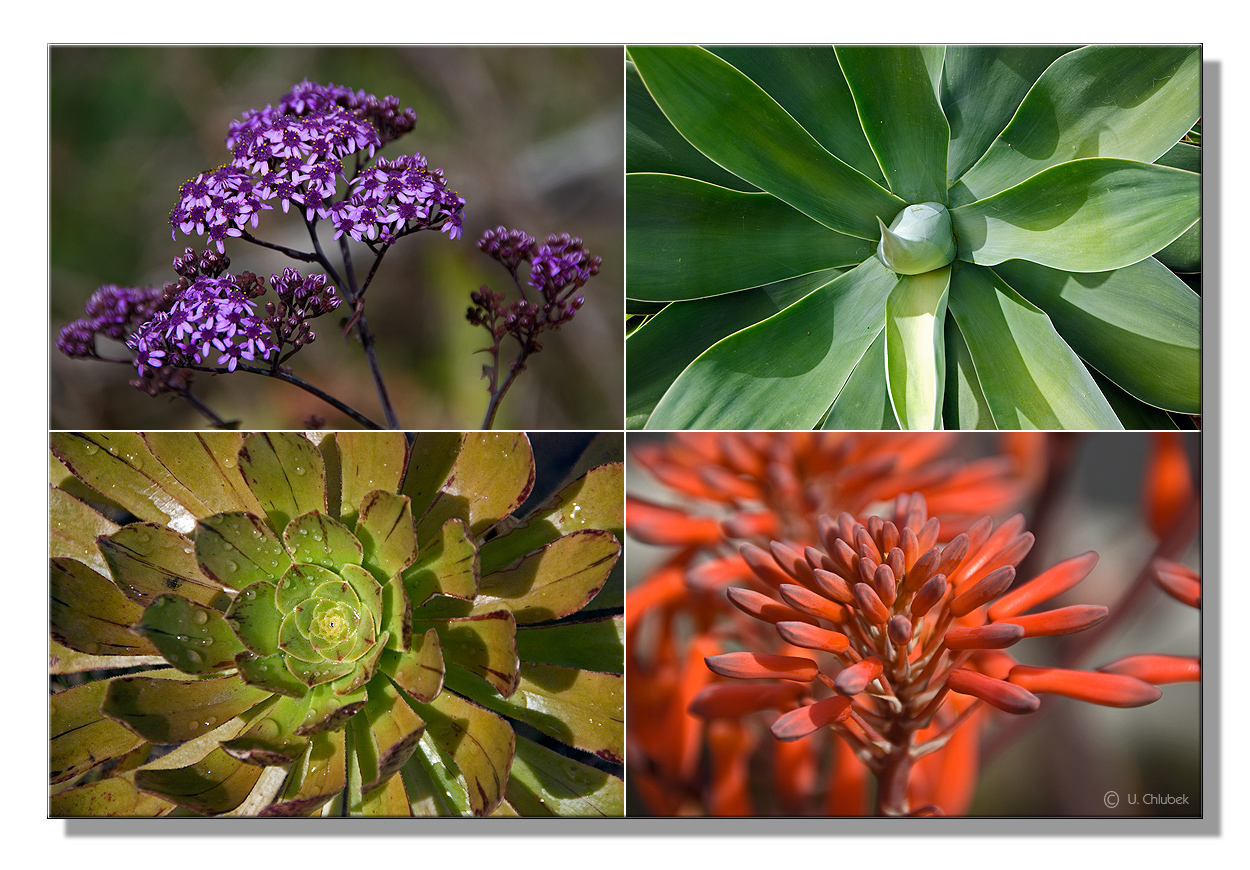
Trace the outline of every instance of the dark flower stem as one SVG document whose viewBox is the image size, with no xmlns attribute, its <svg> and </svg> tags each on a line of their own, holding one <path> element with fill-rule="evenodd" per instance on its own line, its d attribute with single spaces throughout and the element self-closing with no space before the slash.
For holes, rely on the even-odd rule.
<svg viewBox="0 0 1250 870">
<path fill-rule="evenodd" d="M 295 386 L 315 396 L 335 408 L 366 428 L 377 430 L 385 428 L 335 397 L 289 372 L 279 370 L 275 372 L 270 369 L 240 363 L 236 366 L 236 370 L 275 378 Z M 227 370 L 203 366 L 188 365 L 180 367 L 217 374 Z"/>
<path fill-rule="evenodd" d="M 510 368 L 509 373 L 502 386 L 496 391 L 496 386 L 498 375 L 498 355 L 497 348 L 494 357 L 494 368 L 491 374 L 491 397 L 482 427 L 483 430 L 491 430 L 495 416 L 504 396 L 523 368 L 523 363 L 529 354 L 523 349 Z"/>
<path fill-rule="evenodd" d="M 189 389 L 180 394 L 184 400 L 210 421 L 210 425 L 216 428 L 229 428 L 229 424 L 209 407 L 205 402 L 195 395 Z"/>
</svg>

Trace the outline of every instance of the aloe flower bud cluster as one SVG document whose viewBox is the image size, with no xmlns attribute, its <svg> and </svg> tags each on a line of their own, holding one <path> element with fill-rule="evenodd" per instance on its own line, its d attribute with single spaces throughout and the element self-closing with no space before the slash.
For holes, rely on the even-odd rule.
<svg viewBox="0 0 1250 870">
<path fill-rule="evenodd" d="M 1075 605 L 1038 611 L 1047 601 L 1077 585 L 1095 566 L 1098 556 L 1091 552 L 1060 563 L 1015 587 L 1016 567 L 1034 544 L 1019 514 L 996 527 L 988 516 L 943 545 L 939 520 L 929 517 L 922 495 L 899 496 L 889 512 L 859 521 L 848 513 L 818 518 L 819 548 L 774 541 L 765 549 L 746 543 L 740 550 L 756 581 L 749 587 L 727 589 L 729 602 L 753 619 L 770 625 L 792 653 L 731 652 L 707 657 L 708 668 L 733 682 L 708 685 L 693 701 L 691 711 L 710 719 L 766 709 L 783 710 L 770 727 L 775 739 L 791 742 L 831 727 L 878 779 L 877 810 L 884 815 L 939 814 L 941 808 L 911 806 L 907 792 L 912 769 L 920 760 L 946 746 L 959 728 L 984 705 L 1014 715 L 1033 713 L 1042 705 L 1038 695 L 1052 693 L 1113 707 L 1143 706 L 1160 698 L 1158 687 L 1127 674 L 1026 666 L 1004 651 L 1025 638 L 1077 633 L 1098 624 L 1109 615 L 1106 607 Z M 761 681 L 759 689 L 737 680 Z"/>
<path fill-rule="evenodd" d="M 162 815 L 177 810 L 210 815 L 619 814 L 622 810 L 622 652 L 618 637 L 619 601 L 603 591 L 620 553 L 620 463 L 593 467 L 523 521 L 510 517 L 534 486 L 534 460 L 525 435 L 425 435 L 337 433 L 315 442 L 290 433 L 54 435 L 54 463 L 123 506 L 139 519 L 119 527 L 91 506 L 60 487 L 53 488 L 50 622 L 54 675 L 83 674 L 89 678 L 52 693 L 50 738 L 53 815 Z"/>
</svg>

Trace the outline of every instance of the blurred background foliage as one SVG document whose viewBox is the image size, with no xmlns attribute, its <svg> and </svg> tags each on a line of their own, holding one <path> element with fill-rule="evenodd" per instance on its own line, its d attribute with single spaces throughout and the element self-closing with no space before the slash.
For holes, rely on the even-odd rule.
<svg viewBox="0 0 1250 870">
<path fill-rule="evenodd" d="M 388 158 L 419 150 L 466 201 L 463 239 L 422 232 L 395 245 L 380 268 L 366 310 L 392 397 L 403 426 L 418 429 L 478 427 L 490 396 L 481 374 L 488 333 L 465 320 L 470 292 L 485 284 L 514 298 L 507 272 L 475 248 L 484 229 L 504 223 L 543 240 L 552 232 L 581 236 L 604 266 L 585 289 L 586 304 L 570 326 L 542 337 L 544 348 L 509 392 L 496 421 L 497 428 L 611 429 L 623 424 L 623 91 L 621 49 L 614 47 L 57 47 L 50 48 L 49 215 L 50 245 L 50 428 L 204 428 L 205 420 L 179 399 L 150 397 L 129 387 L 132 367 L 67 359 L 52 344 L 60 327 L 83 314 L 83 304 L 100 285 L 159 286 L 176 277 L 170 263 L 188 243 L 203 250 L 201 236 L 171 238 L 168 216 L 183 181 L 228 160 L 224 140 L 229 122 L 279 99 L 303 79 L 396 97 L 419 113 L 415 130 L 378 152 Z M 196 374 L 196 390 L 222 418 L 253 428 L 300 428 L 311 415 L 322 415 L 330 428 L 355 425 L 325 404 L 290 385 L 243 373 L 225 377 Z M 337 312 L 313 323 L 319 339 L 291 361 L 297 374 L 377 420 L 383 419 L 360 348 L 343 340 Z M 252 244 L 235 241 L 227 247 L 232 272 L 249 270 L 267 277 L 297 263 Z M 276 210 L 263 213 L 256 237 L 303 250 L 309 245 L 302 219 Z M 373 261 L 367 247 L 352 245 L 358 275 Z M 101 355 L 127 356 L 125 347 L 104 348 Z"/>
</svg>

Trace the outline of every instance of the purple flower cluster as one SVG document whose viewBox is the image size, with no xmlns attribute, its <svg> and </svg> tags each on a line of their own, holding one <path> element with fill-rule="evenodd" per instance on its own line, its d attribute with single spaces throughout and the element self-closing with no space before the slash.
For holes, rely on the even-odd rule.
<svg viewBox="0 0 1250 870">
<path fill-rule="evenodd" d="M 175 232 L 206 234 L 223 251 L 226 238 L 242 236 L 248 225 L 256 228 L 260 210 L 274 208 L 268 203 L 276 200 L 286 213 L 294 203 L 308 221 L 333 218 L 336 239 L 345 234 L 358 241 L 391 241 L 408 232 L 439 227 L 453 239 L 460 237 L 463 200 L 448 187 L 440 169 L 429 171 L 420 153 L 361 169 L 359 158 L 347 194 L 338 202 L 339 180 L 348 178 L 344 163 L 349 155 L 373 157 L 377 149 L 414 128 L 416 113 L 410 108 L 400 110 L 397 97 L 380 98 L 362 91 L 304 81 L 285 96 L 277 105 L 249 111 L 230 125 L 226 143 L 233 156 L 230 164 L 186 182 L 170 217 Z"/>
<path fill-rule="evenodd" d="M 389 243 L 410 232 L 438 226 L 454 240 L 462 234 L 462 212 L 465 201 L 447 186 L 442 169 L 429 170 L 425 159 L 419 153 L 389 161 L 383 158 L 357 175 L 350 185 L 350 196 L 330 209 L 336 228 L 334 239 L 346 234 L 358 241 L 366 239 Z"/>
<path fill-rule="evenodd" d="M 270 302 L 266 305 L 268 323 L 276 336 L 279 346 L 290 345 L 297 350 L 316 339 L 308 321 L 338 308 L 340 301 L 332 287 L 326 287 L 327 276 L 319 273 L 304 276 L 297 270 L 287 267 L 281 275 L 271 275 L 271 284 L 278 298 L 278 303 Z"/>
<path fill-rule="evenodd" d="M 581 239 L 566 234 L 549 236 L 545 244 L 540 245 L 526 233 L 501 226 L 484 233 L 477 243 L 479 248 L 509 270 L 523 298 L 509 303 L 504 296 L 484 286 L 470 295 L 475 307 L 469 308 L 467 317 L 470 323 L 484 326 L 493 334 L 496 353 L 499 341 L 507 334 L 512 334 L 522 346 L 522 355 L 542 350 L 536 336 L 548 327 L 557 329 L 572 318 L 584 303 L 584 296 L 577 292 L 600 268 L 602 258 L 589 256 Z M 523 285 L 518 271 L 522 263 L 529 263 L 529 278 Z M 525 291 L 525 285 L 540 292 L 541 300 L 530 300 Z"/>
<path fill-rule="evenodd" d="M 88 300 L 85 310 L 86 317 L 74 321 L 60 329 L 56 344 L 59 351 L 73 358 L 99 358 L 96 341 L 99 334 L 122 342 L 135 327 L 151 318 L 161 307 L 164 300 L 164 291 L 160 288 L 123 288 L 112 285 L 105 285 L 97 290 Z"/>
</svg>

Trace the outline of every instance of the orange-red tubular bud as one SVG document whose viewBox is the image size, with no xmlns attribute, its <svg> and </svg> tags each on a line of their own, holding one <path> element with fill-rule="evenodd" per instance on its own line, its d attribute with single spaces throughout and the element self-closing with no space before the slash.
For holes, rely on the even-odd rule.
<svg viewBox="0 0 1250 870">
<path fill-rule="evenodd" d="M 918 589 L 933 576 L 937 573 L 936 569 L 941 559 L 941 552 L 935 548 L 930 548 L 921 554 L 907 571 L 902 583 L 903 591 L 914 591 Z"/>
<path fill-rule="evenodd" d="M 899 546 L 904 558 L 904 571 L 910 570 L 922 552 L 915 532 L 909 527 L 905 526 L 901 533 Z"/>
<path fill-rule="evenodd" d="M 890 613 L 874 589 L 866 583 L 857 583 L 852 590 L 858 608 L 870 622 L 877 624 L 885 624 L 890 617 Z"/>
<path fill-rule="evenodd" d="M 742 477 L 735 473 L 723 467 L 712 465 L 705 465 L 699 468 L 699 476 L 709 487 L 727 497 L 741 501 L 757 500 L 760 495 L 760 485 L 758 481 Z"/>
<path fill-rule="evenodd" d="M 904 551 L 898 547 L 894 547 L 888 552 L 885 563 L 891 570 L 896 581 L 904 575 L 906 568 L 906 561 Z"/>
<path fill-rule="evenodd" d="M 954 617 L 961 617 L 986 604 L 1007 590 L 1015 577 L 1015 566 L 1004 566 L 986 575 L 952 600 L 949 606 L 950 611 Z"/>
<path fill-rule="evenodd" d="M 1040 700 L 1024 687 L 992 678 L 964 668 L 954 668 L 948 676 L 947 683 L 951 690 L 961 694 L 973 696 L 1005 712 L 1019 715 L 1034 712 L 1040 707 Z"/>
<path fill-rule="evenodd" d="M 752 572 L 740 557 L 736 556 L 707 560 L 689 569 L 686 574 L 686 581 L 692 587 L 703 589 L 714 589 L 734 581 L 744 581 L 750 579 Z"/>
<path fill-rule="evenodd" d="M 1099 668 L 1100 672 L 1132 677 L 1154 685 L 1158 685 L 1182 682 L 1198 682 L 1201 678 L 1201 664 L 1199 659 L 1195 657 L 1151 654 L 1140 654 L 1126 657 Z"/>
<path fill-rule="evenodd" d="M 910 642 L 913 631 L 913 625 L 906 615 L 899 614 L 891 618 L 887 625 L 887 633 L 892 642 L 897 646 L 901 647 L 905 646 Z"/>
<path fill-rule="evenodd" d="M 681 510 L 657 505 L 627 496 L 627 528 L 634 538 L 645 543 L 666 546 L 711 544 L 721 541 L 720 524 L 715 518 L 690 516 Z"/>
<path fill-rule="evenodd" d="M 795 704 L 806 690 L 801 684 L 793 682 L 763 683 L 712 683 L 702 688 L 691 701 L 688 711 L 693 715 L 705 718 L 734 718 L 767 709 L 785 709 Z"/>
<path fill-rule="evenodd" d="M 1035 539 L 1032 533 L 1026 532 L 1012 540 L 999 550 L 983 561 L 981 565 L 957 580 L 960 585 L 977 581 L 1003 566 L 1015 566 L 1026 556 L 1031 549 Z"/>
<path fill-rule="evenodd" d="M 1053 668 L 1018 665 L 1011 672 L 1008 678 L 1010 682 L 1040 694 L 1057 694 L 1100 705 L 1125 708 L 1143 706 L 1157 700 L 1163 694 L 1160 689 L 1134 677 L 1102 672 L 1091 672 Z"/>
<path fill-rule="evenodd" d="M 1156 537 L 1162 538 L 1182 516 L 1185 509 L 1193 498 L 1193 485 L 1191 469 L 1180 434 L 1159 432 L 1154 434 L 1150 459 L 1146 469 L 1143 491 L 1143 505 L 1149 527 Z"/>
<path fill-rule="evenodd" d="M 844 669 L 834 678 L 834 687 L 840 694 L 850 696 L 861 692 L 883 672 L 883 664 L 877 657 L 868 657 L 855 664 Z"/>
<path fill-rule="evenodd" d="M 878 566 L 874 574 L 872 586 L 884 605 L 888 607 L 893 604 L 897 597 L 895 575 L 888 565 L 883 564 Z"/>
<path fill-rule="evenodd" d="M 880 543 L 880 549 L 883 554 L 887 554 L 898 546 L 899 540 L 899 532 L 896 526 L 892 523 L 887 521 L 883 523 L 879 539 Z"/>
<path fill-rule="evenodd" d="M 948 630 L 945 635 L 944 642 L 948 649 L 956 651 L 983 649 L 1002 649 L 1013 645 L 1026 636 L 1023 627 L 1009 623 L 1003 623 L 969 627 L 959 627 Z"/>
<path fill-rule="evenodd" d="M 835 573 L 815 568 L 814 573 L 815 586 L 823 593 L 831 598 L 845 604 L 852 604 L 854 601 L 851 584 L 841 576 Z"/>
<path fill-rule="evenodd" d="M 836 566 L 831 558 L 823 552 L 811 546 L 804 547 L 803 555 L 809 566 L 813 569 L 821 569 L 829 571 L 835 570 Z"/>
<path fill-rule="evenodd" d="M 771 554 L 757 546 L 748 543 L 742 545 L 739 552 L 742 558 L 752 572 L 769 586 L 776 588 L 782 584 L 791 582 L 792 578 L 779 567 Z"/>
<path fill-rule="evenodd" d="M 856 576 L 859 558 L 852 547 L 844 540 L 840 538 L 835 540 L 832 546 L 827 549 L 835 565 L 834 571 L 848 578 Z"/>
<path fill-rule="evenodd" d="M 771 538 L 779 533 L 780 529 L 777 515 L 771 511 L 755 512 L 741 511 L 723 521 L 722 528 L 727 537 L 739 539 L 747 539 L 759 537 Z"/>
<path fill-rule="evenodd" d="M 933 571 L 933 574 L 941 574 L 949 576 L 961 563 L 968 552 L 970 541 L 968 533 L 962 533 L 949 542 L 941 551 L 939 560 Z"/>
<path fill-rule="evenodd" d="M 798 580 L 801 584 L 808 585 L 811 579 L 811 568 L 801 553 L 778 541 L 772 541 L 769 545 L 769 550 L 778 565 L 792 578 Z"/>
<path fill-rule="evenodd" d="M 722 676 L 740 679 L 780 679 L 807 682 L 813 680 L 819 672 L 817 665 L 811 660 L 800 657 L 741 652 L 733 652 L 705 657 L 705 662 L 710 670 Z"/>
<path fill-rule="evenodd" d="M 1182 564 L 1164 559 L 1157 559 L 1153 566 L 1156 581 L 1161 588 L 1177 600 L 1196 608 L 1200 606 L 1201 586 L 1198 573 Z"/>
<path fill-rule="evenodd" d="M 849 638 L 844 634 L 828 630 L 798 621 L 783 621 L 776 624 L 777 633 L 789 643 L 800 647 L 838 654 L 846 651 L 849 646 Z"/>
<path fill-rule="evenodd" d="M 843 611 L 841 606 L 803 587 L 790 584 L 784 584 L 777 588 L 784 601 L 799 611 L 833 622 L 840 622 L 843 617 Z"/>
<path fill-rule="evenodd" d="M 784 741 L 792 741 L 801 739 L 827 726 L 844 720 L 849 717 L 852 705 L 850 699 L 838 696 L 834 696 L 783 714 L 771 725 L 771 731 L 776 739 Z"/>
<path fill-rule="evenodd" d="M 946 577 L 942 574 L 937 574 L 926 581 L 912 599 L 910 610 L 912 616 L 916 618 L 922 617 L 943 598 L 947 589 Z"/>
<path fill-rule="evenodd" d="M 932 517 L 916 532 L 920 550 L 923 551 L 933 547 L 936 543 L 940 533 L 940 522 L 936 517 Z"/>
<path fill-rule="evenodd" d="M 1090 605 L 1073 605 L 1039 613 L 1012 617 L 995 623 L 1003 625 L 1014 624 L 1023 627 L 1026 637 L 1041 637 L 1075 633 L 1091 627 L 1105 620 L 1109 613 L 1107 607 Z"/>
<path fill-rule="evenodd" d="M 764 622 L 773 623 L 784 621 L 816 622 L 812 618 L 793 609 L 765 595 L 747 589 L 731 587 L 726 590 L 727 599 L 739 609 L 751 616 Z"/>
<path fill-rule="evenodd" d="M 1092 571 L 1098 560 L 1098 554 L 1091 551 L 1056 564 L 1031 580 L 1012 590 L 993 603 L 988 610 L 990 620 L 1000 620 L 1020 614 L 1074 587 Z"/>
</svg>

